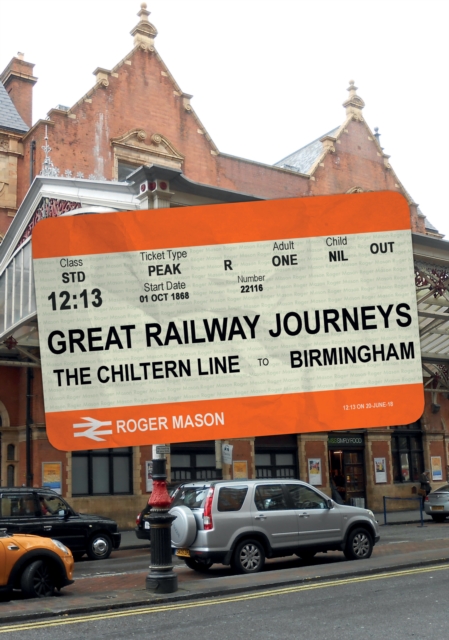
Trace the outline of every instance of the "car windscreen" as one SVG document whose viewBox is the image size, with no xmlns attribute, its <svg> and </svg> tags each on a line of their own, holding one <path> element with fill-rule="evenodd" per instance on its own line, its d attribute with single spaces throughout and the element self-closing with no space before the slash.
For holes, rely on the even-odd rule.
<svg viewBox="0 0 449 640">
<path fill-rule="evenodd" d="M 174 494 L 171 507 L 182 505 L 186 506 L 192 509 L 201 507 L 208 491 L 209 486 L 205 486 L 201 487 L 179 487 Z"/>
</svg>

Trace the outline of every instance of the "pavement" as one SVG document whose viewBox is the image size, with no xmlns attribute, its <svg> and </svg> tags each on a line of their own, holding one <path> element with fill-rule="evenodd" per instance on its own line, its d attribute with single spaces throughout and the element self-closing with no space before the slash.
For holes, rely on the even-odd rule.
<svg viewBox="0 0 449 640">
<path fill-rule="evenodd" d="M 383 514 L 377 514 L 382 533 L 398 532 L 389 543 L 376 545 L 372 557 L 362 561 L 347 561 L 341 552 L 331 552 L 317 555 L 311 562 L 305 563 L 295 556 L 268 560 L 262 572 L 254 575 L 234 575 L 228 567 L 216 564 L 204 575 L 188 569 L 182 561 L 174 557 L 174 571 L 178 579 L 178 591 L 172 594 L 155 594 L 145 589 L 145 578 L 149 569 L 97 575 L 78 577 L 74 584 L 64 589 L 56 597 L 34 600 L 25 600 L 17 593 L 9 603 L 0 603 L 0 625 L 59 616 L 95 613 L 197 599 L 228 596 L 234 593 L 277 588 L 315 581 L 322 581 L 371 575 L 433 564 L 449 563 L 449 522 L 439 524 L 433 523 L 429 517 L 425 516 L 424 526 L 428 528 L 420 530 L 419 511 L 388 513 L 386 526 Z M 124 560 L 138 553 L 149 554 L 149 540 L 137 540 L 134 531 L 124 531 L 122 535 L 122 544 L 119 552 Z M 408 526 L 389 527 L 389 523 L 400 525 Z"/>
</svg>

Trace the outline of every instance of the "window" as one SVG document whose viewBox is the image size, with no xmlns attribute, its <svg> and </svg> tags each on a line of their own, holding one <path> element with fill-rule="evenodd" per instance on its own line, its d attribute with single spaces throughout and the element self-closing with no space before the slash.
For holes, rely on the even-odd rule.
<svg viewBox="0 0 449 640">
<path fill-rule="evenodd" d="M 89 451 L 72 452 L 72 495 L 132 494 L 132 448 L 117 448 L 115 449 L 105 449 Z"/>
<path fill-rule="evenodd" d="M 398 429 L 392 437 L 391 448 L 392 448 L 393 474 L 394 482 L 415 482 L 419 481 L 420 476 L 424 469 L 422 438 L 421 432 L 406 430 L 403 431 Z"/>
<path fill-rule="evenodd" d="M 7 487 L 14 487 L 15 485 L 15 469 L 14 465 L 8 465 L 7 470 Z"/>
<path fill-rule="evenodd" d="M 206 487 L 196 488 L 178 488 L 174 493 L 172 499 L 171 507 L 182 505 L 186 506 L 192 509 L 201 507 L 208 491 L 210 487 Z"/>
<path fill-rule="evenodd" d="M 177 453 L 172 452 L 171 457 L 171 482 L 176 482 L 192 480 L 204 480 L 221 479 L 222 475 L 222 471 L 216 468 L 215 453 L 202 451 L 186 451 Z"/>
<path fill-rule="evenodd" d="M 1 516 L 6 517 L 22 517 L 36 514 L 36 507 L 33 494 L 32 493 L 28 494 L 24 493 L 25 494 L 2 496 L 1 500 L 0 511 Z"/>
<path fill-rule="evenodd" d="M 244 501 L 248 491 L 248 486 L 235 486 L 233 487 L 222 487 L 219 492 L 217 508 L 219 512 L 238 511 L 242 508 Z"/>
<path fill-rule="evenodd" d="M 49 494 L 39 494 L 38 497 L 41 511 L 42 515 L 49 515 L 47 516 L 55 515 L 64 516 L 68 509 L 67 505 L 62 498 Z"/>
<path fill-rule="evenodd" d="M 118 160 L 118 182 L 122 182 L 126 181 L 127 177 L 142 165 L 136 165 Z"/>
<path fill-rule="evenodd" d="M 15 459 L 15 447 L 13 444 L 9 444 L 7 447 L 7 460 L 10 461 L 14 461 Z"/>
<path fill-rule="evenodd" d="M 300 485 L 287 485 L 287 489 L 292 500 L 295 508 L 302 509 L 327 509 L 327 504 L 325 499 L 314 491 L 307 487 Z"/>
<path fill-rule="evenodd" d="M 256 452 L 255 456 L 256 470 L 256 478 L 296 478 L 296 471 L 295 456 L 293 452 Z"/>
<path fill-rule="evenodd" d="M 255 498 L 256 510 L 263 511 L 270 510 L 268 511 L 284 510 L 288 509 L 284 492 L 282 485 L 259 485 L 256 487 Z"/>
</svg>

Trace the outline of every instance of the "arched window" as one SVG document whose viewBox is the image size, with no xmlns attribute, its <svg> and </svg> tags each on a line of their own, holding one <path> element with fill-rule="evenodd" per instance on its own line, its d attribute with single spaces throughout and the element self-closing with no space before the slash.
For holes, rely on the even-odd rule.
<svg viewBox="0 0 449 640">
<path fill-rule="evenodd" d="M 14 487 L 15 485 L 15 469 L 14 465 L 8 465 L 7 470 L 7 487 Z"/>
<path fill-rule="evenodd" d="M 9 444 L 7 447 L 7 460 L 10 461 L 14 461 L 15 459 L 15 448 L 14 444 Z"/>
</svg>

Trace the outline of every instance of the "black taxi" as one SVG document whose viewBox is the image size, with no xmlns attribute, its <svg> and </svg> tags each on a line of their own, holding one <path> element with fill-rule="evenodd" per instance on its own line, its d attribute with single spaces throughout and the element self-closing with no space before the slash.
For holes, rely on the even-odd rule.
<svg viewBox="0 0 449 640">
<path fill-rule="evenodd" d="M 113 550 L 120 547 L 121 535 L 118 531 L 118 525 L 114 520 L 101 516 L 77 513 L 62 497 L 51 489 L 43 488 L 16 488 L 0 488 L 0 528 L 6 529 L 8 533 L 24 533 L 53 538 L 65 544 L 72 552 L 75 559 L 80 559 L 86 552 L 90 559 L 107 559 Z"/>
</svg>

